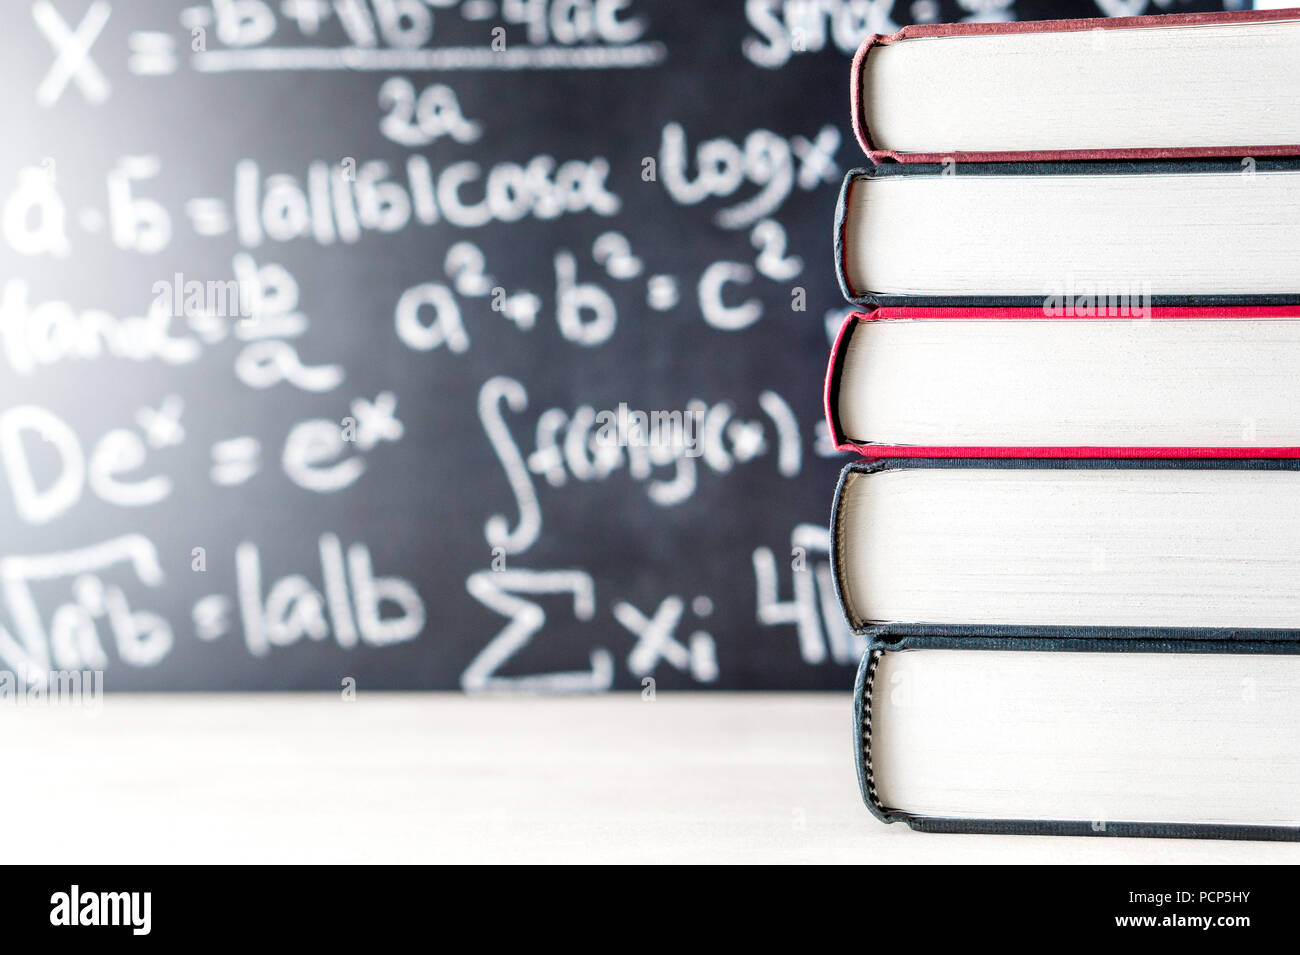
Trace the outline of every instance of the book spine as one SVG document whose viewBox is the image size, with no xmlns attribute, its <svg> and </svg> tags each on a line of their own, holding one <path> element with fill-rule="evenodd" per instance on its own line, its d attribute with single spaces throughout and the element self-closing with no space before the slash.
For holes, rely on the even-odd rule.
<svg viewBox="0 0 1300 955">
<path fill-rule="evenodd" d="M 829 436 L 836 449 L 840 451 L 865 451 L 857 446 L 847 443 L 839 424 L 838 408 L 839 404 L 839 388 L 849 339 L 860 320 L 869 320 L 869 316 L 854 312 L 844 320 L 831 349 L 824 384 L 823 398 L 825 418 Z"/>
<path fill-rule="evenodd" d="M 889 823 L 896 820 L 898 814 L 891 814 L 880 801 L 876 790 L 872 764 L 871 742 L 872 726 L 872 705 L 875 678 L 879 662 L 884 651 L 869 645 L 860 663 L 855 681 L 854 696 L 854 745 L 855 761 L 861 797 L 868 810 L 883 822 Z"/>
<path fill-rule="evenodd" d="M 894 464 L 889 461 L 868 461 L 848 465 L 841 471 L 833 498 L 829 530 L 831 543 L 830 566 L 834 593 L 841 611 L 852 633 L 870 639 L 878 635 L 880 628 L 871 626 L 857 611 L 849 597 L 842 529 L 844 520 L 846 489 L 858 476 L 888 469 Z"/>
<path fill-rule="evenodd" d="M 847 274 L 845 255 L 847 247 L 847 214 L 850 194 L 854 184 L 859 177 L 868 174 L 868 170 L 859 168 L 849 171 L 843 180 L 836 205 L 833 239 L 833 249 L 836 278 L 843 296 L 849 303 L 870 308 L 879 304 L 870 293 L 859 293 L 851 287 Z"/>
<path fill-rule="evenodd" d="M 851 122 L 854 136 L 867 158 L 874 164 L 891 161 L 918 161 L 889 151 L 877 150 L 872 143 L 869 130 L 866 123 L 863 95 L 866 60 L 871 50 L 877 46 L 893 42 L 904 37 L 907 28 L 893 35 L 873 34 L 861 44 L 853 59 L 850 72 L 850 94 Z"/>
</svg>

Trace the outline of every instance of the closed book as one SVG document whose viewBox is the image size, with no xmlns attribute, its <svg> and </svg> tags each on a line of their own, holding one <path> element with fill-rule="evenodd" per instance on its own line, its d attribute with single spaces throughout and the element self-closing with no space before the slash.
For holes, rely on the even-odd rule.
<svg viewBox="0 0 1300 955">
<path fill-rule="evenodd" d="M 869 36 L 854 58 L 850 92 L 854 132 L 872 162 L 910 162 L 1093 159 L 1142 159 L 1196 156 L 1268 156 L 1300 153 L 1300 25 L 1300 9 L 1027 22 L 912 25 L 895 34 Z"/>
<path fill-rule="evenodd" d="M 834 241 L 838 278 L 847 301 L 861 305 L 1061 307 L 1078 300 L 1103 298 L 1113 307 L 1300 304 L 1300 159 L 1243 159 L 1128 162 L 886 164 L 848 172 L 837 207 Z"/>
<path fill-rule="evenodd" d="M 1300 834 L 1300 739 L 1292 730 L 1300 716 L 1300 659 L 1295 642 L 1228 643 L 1004 637 L 962 641 L 934 637 L 882 635 L 871 644 L 861 664 L 855 690 L 854 727 L 855 756 L 862 798 L 872 813 L 886 822 L 901 821 L 921 831 L 1100 836 L 1296 840 Z"/>
<path fill-rule="evenodd" d="M 826 421 L 837 448 L 873 457 L 1300 457 L 1300 306 L 1223 306 L 1207 308 L 1110 308 L 1103 299 L 1080 299 L 1055 309 L 884 307 L 846 317 L 832 349 L 824 389 Z"/>
<path fill-rule="evenodd" d="M 1112 639 L 1151 638 L 1189 640 L 1294 640 L 1300 636 L 1300 462 L 1295 459 L 941 459 L 909 458 L 858 462 L 844 468 L 835 494 L 831 523 L 831 569 L 836 592 L 851 629 L 860 634 L 975 636 L 991 633 Z"/>
</svg>

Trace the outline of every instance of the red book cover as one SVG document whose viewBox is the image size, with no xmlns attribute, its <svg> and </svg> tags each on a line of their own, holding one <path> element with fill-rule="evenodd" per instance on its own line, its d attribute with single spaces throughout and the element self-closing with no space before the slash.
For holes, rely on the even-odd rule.
<svg viewBox="0 0 1300 955">
<path fill-rule="evenodd" d="M 844 321 L 832 347 L 824 387 L 824 407 L 828 431 L 837 450 L 855 452 L 868 458 L 1191 458 L 1203 459 L 1300 458 L 1300 447 L 1055 446 L 936 446 L 857 443 L 845 435 L 838 420 L 839 386 L 849 340 L 861 323 L 896 320 L 922 320 L 931 319 L 964 320 L 974 319 L 1015 321 L 1114 320 L 1111 315 L 1080 315 L 1069 318 L 1045 317 L 1039 308 L 936 307 L 879 307 L 867 312 L 853 312 Z M 1250 306 L 1150 307 L 1149 320 L 1158 321 L 1271 318 L 1280 319 L 1300 319 L 1300 305 Z"/>
<path fill-rule="evenodd" d="M 946 160 L 966 162 L 1167 159 L 1196 157 L 1279 156 L 1300 155 L 1300 144 L 1264 145 L 1243 144 L 1214 147 L 1197 147 L 997 151 L 903 152 L 878 148 L 873 144 L 871 132 L 865 125 L 862 100 L 863 74 L 867 59 L 873 49 L 902 40 L 945 37 L 1106 30 L 1128 30 L 1144 28 L 1280 21 L 1300 19 L 1300 7 L 1291 9 L 1181 14 L 1114 18 L 1090 18 L 1000 23 L 969 23 L 910 25 L 891 35 L 876 34 L 867 38 L 857 52 L 852 63 L 850 96 L 853 129 L 860 146 L 872 162 L 937 163 Z"/>
</svg>

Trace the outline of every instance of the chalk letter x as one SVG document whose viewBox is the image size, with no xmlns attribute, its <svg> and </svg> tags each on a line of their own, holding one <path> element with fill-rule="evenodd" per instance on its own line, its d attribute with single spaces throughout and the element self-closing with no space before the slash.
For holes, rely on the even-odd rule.
<svg viewBox="0 0 1300 955">
<path fill-rule="evenodd" d="M 712 636 L 699 630 L 689 637 L 689 646 L 677 640 L 675 634 L 682 617 L 684 605 L 680 597 L 670 596 L 662 601 L 651 619 L 627 601 L 616 603 L 612 608 L 615 619 L 637 638 L 637 643 L 628 657 L 628 668 L 636 677 L 646 676 L 653 672 L 661 658 L 678 669 L 690 672 L 695 679 L 701 682 L 714 682 L 718 675 L 715 645 Z"/>
<path fill-rule="evenodd" d="M 110 16 L 111 8 L 107 0 L 94 0 L 75 31 L 70 30 L 65 20 L 48 0 L 38 0 L 32 7 L 32 14 L 38 28 L 46 37 L 57 54 L 54 62 L 36 91 L 36 102 L 43 107 L 52 106 L 61 96 L 69 81 L 74 80 L 90 103 L 99 103 L 108 97 L 110 87 L 106 78 L 89 56 L 90 49 Z"/>
</svg>

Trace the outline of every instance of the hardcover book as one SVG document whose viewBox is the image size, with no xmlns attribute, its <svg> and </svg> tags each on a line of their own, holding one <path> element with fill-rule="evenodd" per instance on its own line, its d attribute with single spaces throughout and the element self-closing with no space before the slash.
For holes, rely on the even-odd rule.
<svg viewBox="0 0 1300 955">
<path fill-rule="evenodd" d="M 880 308 L 846 317 L 831 352 L 824 393 L 827 424 L 837 448 L 873 457 L 1300 457 L 1300 306 L 1232 306 L 1189 308 L 1110 307 L 1104 299 L 1075 299 L 1052 308 Z"/>
<path fill-rule="evenodd" d="M 910 162 L 1093 159 L 1145 159 L 1190 156 L 1268 156 L 1300 153 L 1300 9 L 1032 22 L 914 25 L 892 35 L 873 35 L 860 47 L 853 64 L 850 89 L 854 132 L 871 162 Z"/>
<path fill-rule="evenodd" d="M 885 638 L 873 642 L 862 661 L 855 690 L 854 739 L 860 790 L 870 811 L 885 822 L 903 821 L 918 831 L 1287 840 L 1300 839 L 1300 738 L 1292 731 L 1300 717 L 1298 644 L 1182 644 L 1165 641 L 1040 640 L 1009 637 L 956 648 L 942 638 Z"/>
<path fill-rule="evenodd" d="M 906 458 L 857 463 L 844 468 L 835 496 L 831 523 L 833 580 L 846 618 L 854 632 L 961 636 L 998 632 L 1075 637 L 1261 640 L 1300 638 L 1300 460 Z"/>
<path fill-rule="evenodd" d="M 1099 297 L 1120 305 L 1300 304 L 1300 228 L 1300 160 L 1247 159 L 1241 160 L 1025 163 L 891 164 L 849 171 L 840 194 L 834 236 L 837 273 L 845 297 L 853 304 L 939 306 L 974 305 L 1051 307 L 1056 303 Z"/>
<path fill-rule="evenodd" d="M 823 396 L 835 447 L 865 456 L 842 471 L 831 514 L 831 576 L 849 627 L 868 644 L 855 687 L 854 749 L 863 800 L 877 817 L 929 831 L 1300 840 L 1300 693 L 1300 327 L 1300 9 L 1279 11 L 1023 23 L 922 26 L 868 39 L 854 59 L 851 87 L 854 132 L 873 166 L 846 174 L 833 228 L 837 277 L 845 298 L 865 309 L 846 318 L 831 353 Z"/>
</svg>

